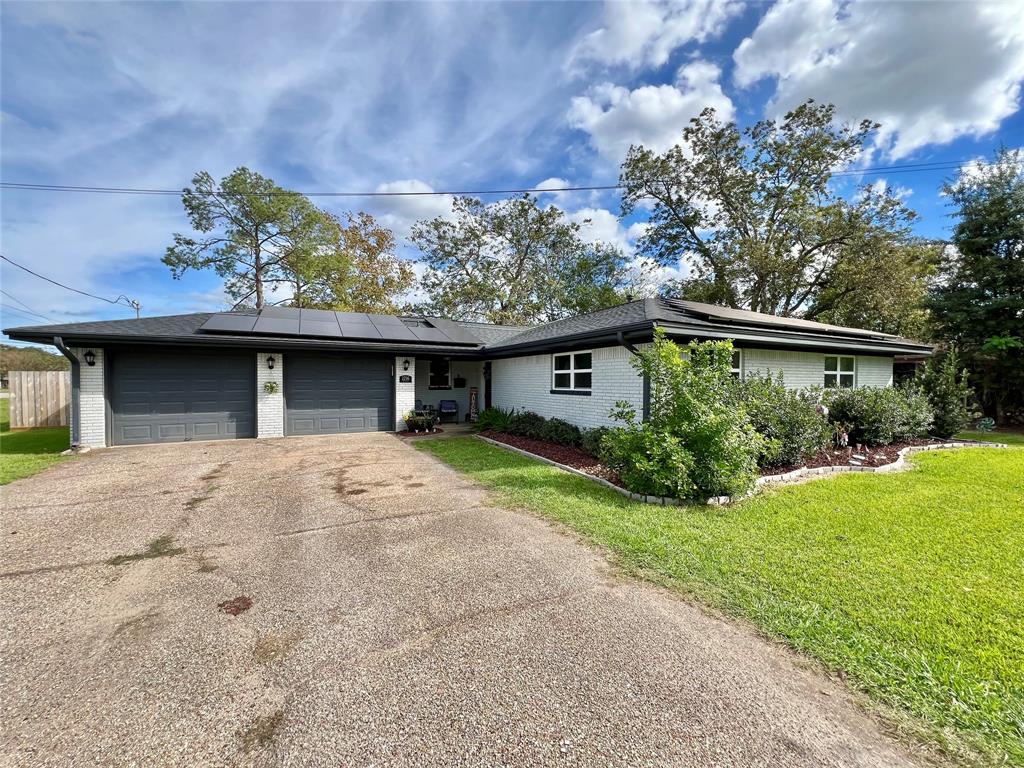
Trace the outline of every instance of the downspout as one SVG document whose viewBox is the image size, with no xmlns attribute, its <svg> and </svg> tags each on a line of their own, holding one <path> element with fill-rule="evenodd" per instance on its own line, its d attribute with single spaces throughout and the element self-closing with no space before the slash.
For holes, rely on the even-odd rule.
<svg viewBox="0 0 1024 768">
<path fill-rule="evenodd" d="M 66 346 L 60 336 L 54 336 L 53 344 L 70 362 L 72 391 L 70 440 L 72 449 L 78 449 L 80 442 L 80 362 L 76 355 Z"/>
</svg>

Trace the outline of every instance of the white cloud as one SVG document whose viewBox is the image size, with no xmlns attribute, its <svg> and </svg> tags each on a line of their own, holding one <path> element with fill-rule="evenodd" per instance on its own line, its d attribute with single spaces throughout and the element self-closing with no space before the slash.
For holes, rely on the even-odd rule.
<svg viewBox="0 0 1024 768">
<path fill-rule="evenodd" d="M 446 194 L 425 194 L 421 195 L 403 195 L 380 198 L 376 201 L 375 208 L 378 220 L 393 231 L 397 237 L 404 238 L 408 237 L 411 227 L 416 221 L 435 218 L 439 216 L 450 217 L 452 213 L 453 196 Z M 382 183 L 374 190 L 379 193 L 435 192 L 434 188 L 422 180 L 414 179 L 407 179 Z"/>
<path fill-rule="evenodd" d="M 664 66 L 674 50 L 690 42 L 704 42 L 720 34 L 728 21 L 742 8 L 742 3 L 725 0 L 685 0 L 681 2 L 607 2 L 604 7 L 604 26 L 586 35 L 573 50 L 567 65 L 570 72 L 579 75 L 589 64 L 624 65 L 633 70 Z"/>
<path fill-rule="evenodd" d="M 570 125 L 589 134 L 591 143 L 600 154 L 616 163 L 622 162 L 630 144 L 641 144 L 650 149 L 660 152 L 679 142 L 682 130 L 690 119 L 696 116 L 706 107 L 715 107 L 721 120 L 731 120 L 734 114 L 732 102 L 723 92 L 719 81 L 720 69 L 712 63 L 698 60 L 680 67 L 675 84 L 641 86 L 633 90 L 607 83 L 596 86 L 585 96 L 573 98 L 568 117 Z"/>
<path fill-rule="evenodd" d="M 996 131 L 1002 120 L 1018 110 L 1024 69 L 1024 28 L 1021 3 L 892 2 L 888 3 L 842 3 L 837 0 L 781 0 L 766 13 L 751 36 L 744 40 L 734 53 L 736 83 L 747 87 L 767 77 L 777 80 L 768 112 L 778 114 L 809 98 L 837 104 L 844 119 L 870 118 L 883 124 L 878 146 L 892 158 L 901 158 L 926 145 L 948 143 L 961 136 L 980 136 Z"/>
</svg>

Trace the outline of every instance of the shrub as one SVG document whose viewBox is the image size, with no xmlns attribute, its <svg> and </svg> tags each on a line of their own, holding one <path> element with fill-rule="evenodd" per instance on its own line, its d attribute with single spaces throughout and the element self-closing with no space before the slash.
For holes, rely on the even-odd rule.
<svg viewBox="0 0 1024 768">
<path fill-rule="evenodd" d="M 827 420 L 818 410 L 816 392 L 798 392 L 787 389 L 781 374 L 774 380 L 769 376 L 750 376 L 740 387 L 742 402 L 754 428 L 763 439 L 757 462 L 762 467 L 774 467 L 799 464 L 814 456 L 828 445 L 832 430 Z"/>
<path fill-rule="evenodd" d="M 580 429 L 574 425 L 561 419 L 555 418 L 546 420 L 540 429 L 540 439 L 562 445 L 577 447 L 581 444 L 582 438 L 582 434 Z"/>
<path fill-rule="evenodd" d="M 607 427 L 596 427 L 582 430 L 580 446 L 582 450 L 600 460 L 604 454 L 603 442 L 605 437 L 611 430 Z"/>
<path fill-rule="evenodd" d="M 523 411 L 511 415 L 508 422 L 507 432 L 514 435 L 524 437 L 536 439 L 542 439 L 542 430 L 546 421 L 543 417 L 536 413 L 531 411 Z"/>
<path fill-rule="evenodd" d="M 737 385 L 731 376 L 732 342 L 690 343 L 686 354 L 658 330 L 652 346 L 637 353 L 631 363 L 650 383 L 650 418 L 646 424 L 637 424 L 635 412 L 628 403 L 619 403 L 611 415 L 626 424 L 610 434 L 605 441 L 614 464 L 627 486 L 638 493 L 647 486 L 639 478 L 645 473 L 655 476 L 659 485 L 666 485 L 668 476 L 683 466 L 687 468 L 686 495 L 708 495 L 739 494 L 752 488 L 756 475 L 756 461 L 761 442 L 737 397 Z M 637 448 L 632 454 L 626 449 L 630 446 Z"/>
<path fill-rule="evenodd" d="M 918 379 L 934 412 L 934 421 L 932 427 L 932 433 L 941 438 L 950 438 L 966 428 L 970 420 L 968 402 L 972 393 L 967 381 L 968 376 L 966 368 L 960 370 L 959 357 L 956 351 L 952 350 L 940 360 L 929 360 L 922 375 Z"/>
<path fill-rule="evenodd" d="M 655 429 L 647 423 L 609 429 L 603 438 L 603 450 L 610 463 L 617 467 L 621 478 L 627 488 L 636 493 L 677 498 L 685 498 L 693 495 L 696 490 L 690 476 L 695 458 L 683 445 L 680 439 Z"/>
<path fill-rule="evenodd" d="M 511 418 L 514 414 L 514 409 L 504 410 L 495 407 L 491 407 L 480 412 L 475 427 L 480 430 L 491 430 L 501 432 L 507 432 Z"/>
<path fill-rule="evenodd" d="M 847 428 L 851 442 L 881 445 L 908 440 L 926 435 L 933 421 L 933 411 L 920 387 L 912 384 L 904 387 L 828 389 L 824 394 L 824 401 L 830 411 L 829 416 L 832 421 Z"/>
<path fill-rule="evenodd" d="M 429 431 L 434 428 L 436 421 L 435 417 L 409 414 L 405 419 L 407 430 L 414 431 Z"/>
</svg>

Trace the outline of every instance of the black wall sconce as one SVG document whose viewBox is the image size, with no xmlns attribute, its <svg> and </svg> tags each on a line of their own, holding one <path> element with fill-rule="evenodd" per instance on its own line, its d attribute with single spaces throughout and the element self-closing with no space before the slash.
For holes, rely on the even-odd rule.
<svg viewBox="0 0 1024 768">
<path fill-rule="evenodd" d="M 403 371 L 408 371 L 410 366 L 410 361 L 406 358 L 403 362 Z"/>
<path fill-rule="evenodd" d="M 275 367 L 275 358 L 273 355 L 269 355 L 266 360 L 268 369 L 273 370 Z"/>
<path fill-rule="evenodd" d="M 91 350 L 87 350 L 84 354 L 84 360 L 88 366 L 95 366 L 96 358 L 95 352 Z"/>
</svg>

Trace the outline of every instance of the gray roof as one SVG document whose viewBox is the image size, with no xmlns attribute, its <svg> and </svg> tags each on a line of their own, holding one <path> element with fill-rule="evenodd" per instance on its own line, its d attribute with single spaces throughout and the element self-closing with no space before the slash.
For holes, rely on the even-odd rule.
<svg viewBox="0 0 1024 768">
<path fill-rule="evenodd" d="M 199 313 L 161 317 L 22 327 L 6 330 L 15 339 L 46 342 L 59 335 L 69 343 L 76 340 L 87 342 L 206 344 L 321 348 L 389 350 L 442 354 L 509 356 L 591 342 L 614 343 L 619 334 L 626 334 L 632 342 L 649 338 L 654 326 L 662 327 L 671 335 L 683 338 L 731 338 L 740 346 L 764 345 L 814 349 L 825 348 L 883 354 L 930 354 L 931 346 L 888 334 L 675 299 L 649 298 L 566 319 L 526 328 L 430 318 L 454 336 L 456 326 L 465 340 L 460 347 L 449 343 L 420 343 L 374 342 L 271 335 L 251 336 L 198 330 L 216 313 Z"/>
</svg>

